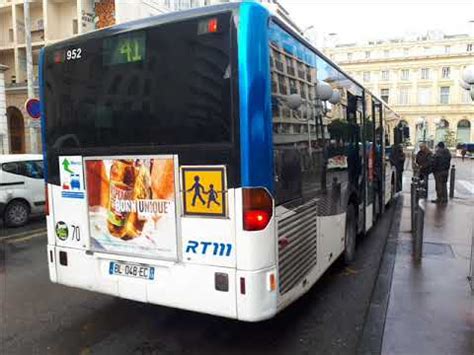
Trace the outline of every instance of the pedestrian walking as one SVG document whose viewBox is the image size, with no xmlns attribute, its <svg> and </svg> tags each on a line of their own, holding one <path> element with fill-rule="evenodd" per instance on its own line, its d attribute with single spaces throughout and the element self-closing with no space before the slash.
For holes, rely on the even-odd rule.
<svg viewBox="0 0 474 355">
<path fill-rule="evenodd" d="M 429 175 L 432 170 L 432 165 L 433 155 L 431 151 L 426 144 L 422 143 L 419 151 L 416 155 L 415 161 L 417 166 L 419 170 L 419 178 L 423 181 L 423 185 L 427 193 L 428 187 L 428 181 Z"/>
<path fill-rule="evenodd" d="M 400 143 L 392 146 L 392 152 L 390 156 L 390 161 L 392 165 L 396 168 L 396 191 L 398 192 L 402 190 L 402 180 L 404 168 L 405 160 L 405 153 L 403 152 L 403 148 Z"/>
<path fill-rule="evenodd" d="M 467 153 L 467 149 L 465 145 L 464 145 L 461 151 L 462 161 L 464 162 L 465 157 Z"/>
<path fill-rule="evenodd" d="M 451 154 L 443 142 L 439 142 L 437 146 L 436 151 L 433 158 L 433 165 L 432 169 L 435 179 L 437 198 L 436 200 L 432 200 L 433 203 L 447 203 L 448 200 L 447 185 L 451 160 Z"/>
</svg>

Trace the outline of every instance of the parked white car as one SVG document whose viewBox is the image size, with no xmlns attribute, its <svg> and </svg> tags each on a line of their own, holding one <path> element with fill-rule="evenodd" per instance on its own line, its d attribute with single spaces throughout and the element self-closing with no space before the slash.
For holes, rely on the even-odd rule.
<svg viewBox="0 0 474 355">
<path fill-rule="evenodd" d="M 45 197 L 45 189 L 43 169 L 43 159 L 42 155 L 32 154 L 23 154 L 19 155 L 0 155 L 0 217 L 3 217 L 5 225 L 14 227 L 26 224 L 31 215 L 38 215 L 44 213 Z"/>
</svg>

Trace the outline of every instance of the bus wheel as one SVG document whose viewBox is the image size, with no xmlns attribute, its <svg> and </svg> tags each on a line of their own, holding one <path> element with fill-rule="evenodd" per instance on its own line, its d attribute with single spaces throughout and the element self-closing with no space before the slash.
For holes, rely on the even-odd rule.
<svg viewBox="0 0 474 355">
<path fill-rule="evenodd" d="M 357 230 L 356 215 L 354 205 L 350 204 L 347 209 L 346 216 L 345 241 L 344 258 L 345 264 L 349 264 L 353 262 L 355 258 L 356 238 L 357 234 Z"/>
</svg>

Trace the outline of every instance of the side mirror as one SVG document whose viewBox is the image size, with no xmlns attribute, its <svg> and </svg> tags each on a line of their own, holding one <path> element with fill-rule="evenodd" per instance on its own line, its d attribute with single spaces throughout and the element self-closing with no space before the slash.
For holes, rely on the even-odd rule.
<svg viewBox="0 0 474 355">
<path fill-rule="evenodd" d="M 288 107 L 292 110 L 298 110 L 301 106 L 303 102 L 302 97 L 298 94 L 292 94 L 286 97 L 286 103 Z"/>
</svg>

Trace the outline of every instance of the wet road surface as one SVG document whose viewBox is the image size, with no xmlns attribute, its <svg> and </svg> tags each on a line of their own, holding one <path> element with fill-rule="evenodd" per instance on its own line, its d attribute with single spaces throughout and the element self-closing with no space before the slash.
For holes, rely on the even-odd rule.
<svg viewBox="0 0 474 355">
<path fill-rule="evenodd" d="M 31 226 L 32 236 L 28 238 L 27 229 L 3 230 L 0 239 L 0 354 L 162 354 L 195 353 L 203 354 L 232 353 L 316 354 L 353 353 L 358 345 L 385 241 L 394 211 L 392 206 L 368 236 L 359 240 L 356 262 L 350 267 L 345 267 L 339 260 L 304 297 L 271 320 L 256 324 L 246 323 L 121 299 L 50 283 L 46 253 L 46 236 L 37 230 L 43 225 L 41 220 Z M 10 233 L 20 237 L 4 239 Z"/>
</svg>

